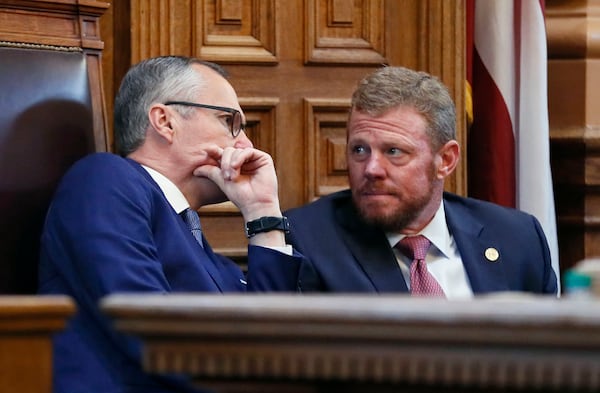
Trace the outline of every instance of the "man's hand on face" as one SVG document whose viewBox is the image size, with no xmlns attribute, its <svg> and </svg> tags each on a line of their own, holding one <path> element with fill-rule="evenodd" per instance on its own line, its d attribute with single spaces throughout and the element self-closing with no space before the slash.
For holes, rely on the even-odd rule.
<svg viewBox="0 0 600 393">
<path fill-rule="evenodd" d="M 194 176 L 210 178 L 241 211 L 246 221 L 253 220 L 263 216 L 280 216 L 281 214 L 278 197 L 277 179 L 273 161 L 270 155 L 254 148 L 237 148 L 231 147 L 221 148 L 215 145 L 209 147 L 205 150 L 208 159 L 193 172 Z"/>
</svg>

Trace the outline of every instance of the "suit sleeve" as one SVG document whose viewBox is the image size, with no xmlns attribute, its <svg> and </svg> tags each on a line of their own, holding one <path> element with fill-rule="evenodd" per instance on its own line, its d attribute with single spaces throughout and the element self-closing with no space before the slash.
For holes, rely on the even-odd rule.
<svg viewBox="0 0 600 393">
<path fill-rule="evenodd" d="M 557 277 L 552 266 L 550 250 L 545 235 L 541 226 L 537 219 L 533 216 L 532 218 L 537 236 L 539 237 L 543 252 L 543 293 L 552 294 L 558 295 L 558 286 Z"/>
<path fill-rule="evenodd" d="M 71 281 L 74 288 L 81 288 L 86 291 L 80 295 L 89 297 L 90 302 L 96 301 L 108 293 L 147 291 L 166 292 L 170 290 L 169 285 L 162 271 L 150 225 L 152 219 L 152 199 L 142 185 L 115 174 L 110 180 L 100 172 L 97 181 L 91 182 L 78 181 L 61 188 L 49 213 L 44 241 L 51 258 L 55 261 L 64 277 Z M 61 261 L 69 261 L 67 266 Z"/>
<path fill-rule="evenodd" d="M 269 292 L 273 291 L 284 292 L 294 292 L 298 291 L 298 280 L 300 267 L 306 264 L 307 260 L 295 250 L 292 256 L 273 249 L 252 245 L 248 247 L 248 272 L 247 276 L 248 286 L 248 291 Z"/>
</svg>

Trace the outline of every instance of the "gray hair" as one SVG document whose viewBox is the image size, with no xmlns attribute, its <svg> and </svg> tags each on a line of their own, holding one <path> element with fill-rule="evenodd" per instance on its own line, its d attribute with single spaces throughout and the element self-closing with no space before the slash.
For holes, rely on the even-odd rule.
<svg viewBox="0 0 600 393">
<path fill-rule="evenodd" d="M 437 149 L 450 140 L 455 139 L 455 125 L 456 117 L 454 104 L 446 87 L 435 77 L 424 72 L 415 71 L 404 67 L 389 66 L 380 68 L 368 75 L 360 81 L 352 97 L 350 113 L 357 111 L 365 112 L 373 116 L 378 116 L 393 108 L 400 106 L 407 106 L 415 109 L 425 118 L 427 125 L 426 131 L 429 136 L 432 148 Z"/>
<path fill-rule="evenodd" d="M 149 126 L 148 111 L 151 105 L 171 101 L 192 101 L 206 88 L 206 84 L 202 76 L 192 68 L 193 63 L 207 66 L 226 78 L 227 74 L 219 65 L 190 57 L 178 56 L 163 56 L 148 59 L 140 62 L 129 69 L 122 82 L 116 97 L 114 107 L 114 129 L 116 149 L 119 155 L 126 156 L 139 148 L 144 142 L 146 135 L 146 131 Z M 185 116 L 192 108 L 180 108 L 176 108 Z"/>
</svg>

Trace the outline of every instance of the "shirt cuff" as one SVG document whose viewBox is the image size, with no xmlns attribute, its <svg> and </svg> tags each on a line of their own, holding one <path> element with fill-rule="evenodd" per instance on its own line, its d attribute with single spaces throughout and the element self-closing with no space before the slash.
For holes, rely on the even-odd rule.
<svg viewBox="0 0 600 393">
<path fill-rule="evenodd" d="M 293 254 L 293 247 L 290 245 L 284 245 L 286 246 L 276 247 L 266 247 L 269 248 L 287 255 L 292 256 Z"/>
</svg>

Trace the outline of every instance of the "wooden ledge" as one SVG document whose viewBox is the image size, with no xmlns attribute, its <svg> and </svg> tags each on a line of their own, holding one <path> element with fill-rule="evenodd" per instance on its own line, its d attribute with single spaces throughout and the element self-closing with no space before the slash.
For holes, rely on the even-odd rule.
<svg viewBox="0 0 600 393">
<path fill-rule="evenodd" d="M 21 334 L 36 332 L 53 332 L 64 328 L 66 319 L 75 313 L 75 306 L 73 301 L 67 296 L 41 296 L 36 295 L 26 296 L 1 295 L 0 298 L 0 334 L 16 333 Z"/>
<path fill-rule="evenodd" d="M 104 298 L 101 308 L 114 318 L 117 329 L 141 337 L 145 347 L 145 366 L 148 371 L 162 373 L 178 372 L 188 374 L 204 384 L 208 381 L 271 382 L 292 381 L 302 383 L 360 383 L 393 385 L 454 386 L 481 389 L 600 389 L 600 309 L 600 301 L 576 301 L 530 296 L 481 298 L 462 301 L 411 298 L 406 296 L 338 295 L 272 295 L 268 294 L 220 295 L 178 294 L 174 295 L 115 295 Z"/>
</svg>

